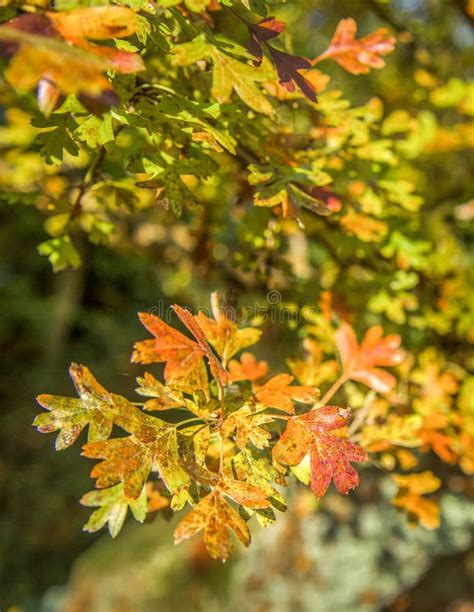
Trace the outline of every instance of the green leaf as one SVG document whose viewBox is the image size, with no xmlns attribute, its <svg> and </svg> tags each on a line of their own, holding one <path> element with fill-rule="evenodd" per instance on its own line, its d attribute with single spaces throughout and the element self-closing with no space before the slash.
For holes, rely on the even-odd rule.
<svg viewBox="0 0 474 612">
<path fill-rule="evenodd" d="M 114 539 L 118 534 L 123 526 L 129 507 L 135 519 L 141 523 L 145 520 L 147 511 L 147 497 L 145 488 L 144 486 L 138 498 L 134 500 L 130 500 L 125 497 L 122 483 L 108 489 L 91 491 L 83 496 L 80 501 L 81 504 L 88 507 L 99 507 L 92 514 L 84 527 L 84 531 L 92 533 L 97 531 L 107 525 L 110 534 Z"/>
<path fill-rule="evenodd" d="M 77 156 L 79 152 L 79 148 L 73 139 L 73 133 L 77 127 L 77 123 L 69 113 L 54 113 L 48 118 L 37 117 L 31 122 L 35 127 L 46 128 L 53 128 L 42 132 L 36 136 L 35 141 L 40 147 L 40 152 L 48 164 L 58 164 L 62 162 L 64 157 L 64 150 L 73 156 Z"/>
<path fill-rule="evenodd" d="M 60 237 L 48 240 L 38 245 L 37 249 L 39 254 L 48 257 L 55 273 L 71 267 L 75 269 L 79 268 L 82 262 L 81 258 L 68 235 L 65 235 Z"/>
</svg>

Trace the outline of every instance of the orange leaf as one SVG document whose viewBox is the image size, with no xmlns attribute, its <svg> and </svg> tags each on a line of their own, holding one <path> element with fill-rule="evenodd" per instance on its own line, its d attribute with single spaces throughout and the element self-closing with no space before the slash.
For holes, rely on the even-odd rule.
<svg viewBox="0 0 474 612">
<path fill-rule="evenodd" d="M 266 406 L 282 410 L 290 414 L 294 414 L 294 408 L 293 401 L 307 403 L 311 403 L 315 400 L 319 393 L 318 388 L 307 386 L 290 386 L 290 384 L 295 378 L 289 374 L 281 374 L 272 378 L 264 385 L 255 391 L 255 395 L 258 401 Z"/>
<path fill-rule="evenodd" d="M 9 82 L 20 89 L 32 89 L 45 80 L 51 85 L 45 94 L 44 86 L 40 103 L 47 113 L 53 110 L 60 96 L 53 96 L 54 86 L 66 94 L 77 94 L 87 107 L 109 106 L 118 100 L 103 72 L 113 69 L 126 74 L 144 70 L 143 60 L 138 54 L 89 43 L 87 39 L 108 39 L 129 36 L 137 31 L 140 22 L 134 12 L 125 7 L 92 7 L 74 10 L 67 13 L 25 14 L 9 21 L 0 28 L 0 39 L 4 45 L 6 58 L 13 58 L 6 72 L 6 77 Z"/>
<path fill-rule="evenodd" d="M 250 543 L 250 532 L 245 522 L 239 515 L 222 497 L 218 491 L 214 491 L 201 500 L 198 504 L 179 524 L 174 533 L 175 544 L 196 535 L 199 531 L 204 530 L 204 543 L 211 557 L 220 559 L 224 562 L 228 557 L 232 548 L 232 542 L 228 529 L 232 530 L 241 542 L 247 547 Z"/>
<path fill-rule="evenodd" d="M 336 487 L 341 493 L 347 494 L 349 490 L 355 488 L 359 482 L 359 475 L 350 462 L 364 462 L 367 458 L 367 453 L 357 445 L 346 439 L 326 433 L 345 426 L 349 418 L 350 410 L 332 406 L 326 406 L 288 421 L 287 428 L 273 449 L 273 457 L 278 462 L 290 465 L 299 465 L 309 450 L 310 456 L 311 488 L 318 498 L 324 496 L 332 479 Z"/>
<path fill-rule="evenodd" d="M 170 386 L 178 388 L 186 392 L 192 392 L 200 389 L 207 390 L 207 372 L 203 361 L 204 351 L 198 344 L 169 326 L 154 315 L 146 313 L 139 313 L 140 320 L 146 328 L 156 338 L 152 340 L 146 340 L 135 343 L 132 355 L 132 362 L 145 364 L 167 362 L 164 373 L 165 379 Z"/>
<path fill-rule="evenodd" d="M 259 339 L 262 332 L 259 330 L 251 327 L 239 329 L 236 323 L 229 318 L 221 304 L 218 292 L 211 293 L 211 303 L 214 319 L 208 318 L 203 312 L 199 312 L 195 318 L 202 329 L 208 341 L 213 347 L 221 358 L 224 365 L 237 353 L 244 348 L 256 343 Z"/>
<path fill-rule="evenodd" d="M 422 495 L 434 492 L 440 487 L 441 481 L 430 471 L 426 471 L 421 473 L 408 475 L 393 475 L 392 477 L 399 487 L 399 491 L 393 501 L 394 505 L 406 510 L 410 521 L 416 523 L 416 518 L 426 529 L 436 529 L 440 525 L 439 512 L 439 506 L 435 501 L 423 498 Z"/>
<path fill-rule="evenodd" d="M 252 382 L 264 377 L 268 372 L 268 365 L 266 361 L 257 362 L 254 354 L 247 352 L 243 352 L 240 358 L 240 361 L 236 360 L 231 360 L 228 365 L 229 375 L 229 381 L 234 382 L 242 380 L 250 380 Z"/>
<path fill-rule="evenodd" d="M 147 511 L 150 513 L 155 512 L 168 506 L 169 506 L 169 501 L 166 497 L 162 496 L 158 489 L 155 488 L 152 482 L 146 482 L 147 506 Z"/>
<path fill-rule="evenodd" d="M 228 376 L 220 361 L 217 360 L 208 342 L 203 330 L 195 317 L 191 313 L 188 309 L 184 309 L 177 305 L 174 305 L 173 308 L 183 323 L 195 337 L 199 347 L 208 360 L 211 371 L 214 377 L 221 385 L 225 386 L 228 382 Z"/>
<path fill-rule="evenodd" d="M 335 334 L 337 347 L 340 355 L 344 373 L 348 378 L 358 381 L 381 393 L 387 393 L 395 386 L 396 380 L 392 375 L 376 366 L 393 366 L 401 364 L 405 358 L 405 352 L 400 348 L 401 340 L 400 335 L 389 335 L 383 338 L 383 329 L 379 326 L 373 326 L 367 332 L 360 346 L 353 329 L 349 324 L 344 322 Z"/>
<path fill-rule="evenodd" d="M 271 504 L 266 495 L 261 489 L 248 483 L 230 478 L 223 478 L 219 484 L 218 487 L 221 492 L 232 499 L 239 504 L 252 508 L 259 509 L 270 507 Z"/>
<path fill-rule="evenodd" d="M 137 16 L 131 9 L 124 7 L 105 6 L 97 7 L 80 8 L 65 12 L 47 12 L 48 17 L 53 23 L 56 29 L 66 40 L 74 41 L 80 38 L 85 39 L 95 39 L 102 40 L 114 38 L 124 38 L 133 35 L 139 29 L 139 22 Z"/>
<path fill-rule="evenodd" d="M 139 497 L 151 469 L 153 457 L 148 446 L 131 436 L 127 438 L 120 438 L 89 443 L 84 446 L 82 455 L 89 458 L 101 458 L 105 460 L 93 467 L 91 474 L 92 478 L 96 478 L 96 488 L 107 488 L 123 481 L 124 493 L 127 498 L 135 499 Z"/>
<path fill-rule="evenodd" d="M 394 50 L 396 39 L 388 34 L 387 29 L 381 28 L 359 40 L 356 39 L 357 25 L 353 18 L 348 18 L 340 21 L 336 29 L 335 33 L 327 50 L 312 62 L 316 64 L 324 59 L 331 58 L 347 71 L 353 74 L 361 74 L 368 73 L 371 68 L 383 68 L 385 63 L 381 56 L 390 54 Z"/>
</svg>

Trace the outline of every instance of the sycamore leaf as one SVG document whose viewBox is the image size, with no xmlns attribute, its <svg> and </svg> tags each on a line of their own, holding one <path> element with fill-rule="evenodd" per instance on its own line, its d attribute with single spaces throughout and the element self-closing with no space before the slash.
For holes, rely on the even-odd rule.
<svg viewBox="0 0 474 612">
<path fill-rule="evenodd" d="M 277 71 L 280 84 L 289 92 L 294 92 L 297 85 L 305 96 L 313 102 L 317 102 L 316 91 L 313 82 L 305 77 L 301 71 L 311 69 L 311 62 L 305 58 L 296 56 L 290 54 L 276 49 L 268 45 L 268 49 L 273 63 Z"/>
<path fill-rule="evenodd" d="M 224 421 L 221 432 L 223 436 L 228 438 L 235 434 L 235 440 L 238 447 L 243 449 L 249 441 L 257 448 L 262 449 L 268 446 L 271 437 L 270 433 L 260 426 L 273 422 L 273 416 L 253 412 L 249 406 L 244 406 L 236 411 L 231 413 Z"/>
<path fill-rule="evenodd" d="M 166 362 L 164 377 L 169 386 L 185 392 L 191 392 L 199 390 L 206 392 L 208 384 L 207 372 L 203 359 L 204 352 L 199 345 L 165 323 L 154 315 L 146 313 L 139 313 L 140 320 L 145 327 L 155 338 L 154 340 L 146 340 L 135 343 L 131 360 L 135 363 L 149 364 L 153 363 Z"/>
<path fill-rule="evenodd" d="M 258 380 L 266 376 L 268 372 L 268 363 L 264 361 L 257 362 L 255 355 L 249 352 L 243 352 L 239 360 L 231 360 L 228 365 L 229 378 L 229 382 L 234 382 L 242 380 L 249 380 L 253 382 Z"/>
<path fill-rule="evenodd" d="M 439 512 L 439 506 L 435 501 L 423 498 L 422 495 L 431 493 L 439 489 L 441 482 L 431 471 L 426 471 L 418 474 L 402 475 L 393 475 L 392 477 L 400 489 L 393 500 L 393 504 L 398 507 L 403 509 L 407 512 L 410 523 L 416 524 L 417 520 L 427 529 L 434 529 L 438 528 L 440 523 Z"/>
<path fill-rule="evenodd" d="M 294 414 L 294 407 L 293 402 L 296 401 L 304 403 L 312 403 L 319 394 L 319 390 L 314 387 L 306 386 L 289 386 L 295 378 L 289 374 L 281 374 L 274 377 L 255 391 L 255 396 L 259 402 L 266 406 L 282 410 L 290 414 Z"/>
<path fill-rule="evenodd" d="M 383 337 L 383 329 L 379 326 L 373 326 L 367 332 L 359 346 L 354 330 L 349 324 L 344 322 L 336 332 L 336 343 L 340 356 L 344 373 L 348 378 L 358 381 L 381 393 L 386 393 L 392 389 L 396 383 L 394 376 L 377 366 L 393 366 L 401 364 L 405 358 L 405 352 L 400 348 L 401 340 L 400 336 L 395 334 Z"/>
<path fill-rule="evenodd" d="M 89 426 L 88 438 L 89 442 L 106 439 L 111 435 L 113 421 L 104 416 L 102 408 L 105 404 L 113 402 L 113 396 L 101 386 L 86 367 L 72 363 L 69 372 L 79 397 L 78 399 L 44 394 L 37 397 L 38 403 L 50 412 L 39 414 L 32 423 L 42 434 L 60 430 L 55 445 L 57 450 L 61 450 L 73 444 L 85 427 Z"/>
<path fill-rule="evenodd" d="M 223 498 L 219 491 L 214 491 L 201 500 L 198 504 L 179 524 L 174 533 L 175 544 L 196 535 L 199 531 L 204 530 L 204 543 L 211 557 L 220 559 L 224 561 L 228 558 L 232 548 L 232 541 L 228 530 L 233 531 L 241 542 L 248 547 L 250 543 L 250 532 L 245 522 L 239 515 Z"/>
<path fill-rule="evenodd" d="M 56 443 L 56 449 L 61 450 L 73 444 L 85 427 L 89 426 L 88 438 L 89 442 L 108 439 L 114 423 L 129 433 L 133 434 L 143 442 L 149 442 L 156 439 L 157 432 L 164 426 L 163 422 L 153 418 L 145 414 L 123 397 L 109 392 L 100 385 L 87 368 L 81 365 L 72 364 L 70 368 L 70 375 L 80 399 L 46 395 L 40 395 L 37 399 L 38 403 L 51 412 L 38 415 L 33 424 L 40 432 L 45 433 L 60 430 Z"/>
<path fill-rule="evenodd" d="M 105 460 L 93 467 L 91 476 L 96 479 L 96 487 L 102 490 L 123 481 L 123 489 L 126 499 L 136 499 L 140 494 L 151 470 L 153 457 L 150 447 L 132 436 L 128 437 L 89 443 L 83 447 L 82 455 L 91 458 L 101 458 Z"/>
<path fill-rule="evenodd" d="M 213 47 L 211 54 L 214 68 L 213 73 L 213 81 L 211 91 L 214 98 L 220 103 L 224 103 L 230 101 L 232 90 L 234 90 L 244 103 L 255 111 L 269 115 L 273 115 L 273 108 L 271 104 L 265 96 L 258 88 L 256 83 L 268 80 L 268 72 L 261 69 L 257 70 L 253 67 L 233 58 L 228 55 L 221 52 L 217 49 Z"/>
<path fill-rule="evenodd" d="M 357 445 L 344 438 L 326 433 L 347 425 L 349 418 L 349 410 L 340 408 L 336 406 L 326 406 L 289 420 L 284 433 L 273 448 L 273 456 L 275 460 L 281 463 L 292 466 L 300 464 L 309 450 L 310 454 L 311 487 L 317 498 L 324 496 L 332 479 L 336 487 L 341 493 L 347 494 L 349 490 L 355 488 L 359 482 L 359 475 L 350 462 L 364 462 L 367 458 L 367 453 Z"/>
<path fill-rule="evenodd" d="M 356 39 L 357 25 L 353 18 L 348 18 L 340 21 L 328 49 L 314 60 L 313 65 L 325 59 L 331 58 L 347 71 L 353 74 L 361 74 L 368 73 L 371 68 L 383 68 L 385 63 L 381 56 L 389 54 L 394 50 L 396 39 L 388 34 L 387 29 L 381 28 L 359 40 Z"/>
<path fill-rule="evenodd" d="M 35 139 L 35 143 L 41 145 L 41 154 L 45 159 L 48 164 L 58 163 L 62 161 L 64 156 L 64 150 L 72 156 L 78 156 L 79 148 L 73 138 L 73 134 L 78 126 L 76 122 L 70 113 L 55 113 L 46 120 L 41 118 L 36 118 L 32 123 L 35 127 L 44 128 L 51 128 L 43 131 L 38 134 Z"/>
<path fill-rule="evenodd" d="M 82 261 L 79 253 L 71 240 L 69 235 L 66 234 L 59 237 L 50 239 L 39 244 L 37 248 L 38 253 L 43 256 L 46 256 L 52 266 L 54 272 L 58 272 L 70 267 L 76 269 L 80 267 Z"/>
<path fill-rule="evenodd" d="M 97 531 L 107 524 L 110 535 L 114 538 L 118 535 L 124 523 L 129 507 L 136 521 L 143 523 L 147 513 L 147 497 L 145 487 L 142 490 L 137 499 L 130 500 L 125 497 L 122 484 L 118 484 L 110 488 L 91 491 L 83 496 L 80 501 L 82 505 L 90 507 L 99 507 L 93 512 L 84 528 L 85 531 L 92 533 Z"/>
</svg>

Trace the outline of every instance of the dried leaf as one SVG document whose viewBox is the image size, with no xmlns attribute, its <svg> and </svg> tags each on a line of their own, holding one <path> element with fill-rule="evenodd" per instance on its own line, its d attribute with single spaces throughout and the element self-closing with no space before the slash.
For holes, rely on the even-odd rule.
<svg viewBox="0 0 474 612">
<path fill-rule="evenodd" d="M 254 66 L 260 66 L 263 59 L 263 46 L 267 48 L 278 75 L 280 84 L 289 92 L 294 92 L 296 85 L 300 88 L 304 95 L 314 102 L 317 101 L 315 88 L 313 82 L 305 77 L 300 71 L 310 69 L 311 65 L 310 61 L 302 57 L 296 56 L 276 49 L 266 42 L 279 35 L 286 28 L 285 23 L 278 20 L 273 17 L 268 17 L 256 24 L 246 23 L 250 33 L 249 52 L 255 57 Z"/>
</svg>

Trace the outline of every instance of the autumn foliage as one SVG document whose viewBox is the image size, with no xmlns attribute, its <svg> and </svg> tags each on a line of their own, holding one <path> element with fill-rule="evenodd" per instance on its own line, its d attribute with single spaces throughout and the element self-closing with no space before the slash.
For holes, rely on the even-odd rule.
<svg viewBox="0 0 474 612">
<path fill-rule="evenodd" d="M 37 248 L 57 272 L 79 269 L 93 244 L 149 259 L 150 269 L 165 266 L 174 270 L 159 289 L 173 297 L 196 278 L 206 286 L 232 285 L 243 296 L 280 288 L 289 307 L 302 316 L 286 330 L 301 343 L 296 354 L 275 355 L 275 363 L 286 363 L 288 371 L 278 372 L 260 347 L 266 342 L 263 318 L 231 316 L 222 295 L 212 292 L 210 312 L 192 311 L 184 299 L 173 306 L 174 326 L 142 306 L 139 319 L 148 334 L 134 344 L 130 362 L 147 368 L 138 378 L 134 401 L 105 390 L 85 365 L 71 364 L 70 373 L 78 398 L 41 394 L 37 399 L 43 410 L 33 423 L 41 433 L 57 432 L 56 450 L 66 449 L 87 433 L 82 455 L 96 462 L 91 473 L 97 488 L 83 496 L 80 503 L 94 509 L 84 529 L 92 533 L 106 526 L 115 538 L 129 513 L 141 523 L 156 513 L 181 512 L 174 536 L 177 544 L 201 532 L 209 555 L 226 561 L 232 549 L 232 534 L 248 547 L 253 523 L 270 526 L 292 501 L 287 486 L 297 480 L 321 501 L 331 488 L 352 495 L 368 470 L 388 474 L 393 504 L 414 523 L 434 530 L 440 523 L 437 492 L 443 482 L 423 461 L 430 455 L 468 475 L 474 472 L 471 361 L 453 345 L 473 342 L 466 228 L 473 217 L 472 206 L 457 183 L 458 158 L 472 143 L 472 89 L 461 80 L 444 80 L 430 66 L 425 54 L 396 23 L 360 34 L 352 16 L 334 22 L 326 41 L 317 35 L 304 56 L 274 3 L 259 1 L 162 0 L 87 7 L 72 2 L 54 9 L 40 1 L 22 8 L 8 1 L 0 31 L 2 65 L 1 100 L 7 109 L 3 137 L 12 139 L 0 173 L 3 200 L 32 205 L 43 220 L 45 238 Z M 356 75 L 364 96 L 363 75 L 383 74 L 401 43 L 411 48 L 422 65 L 414 71 L 415 87 L 403 109 L 401 87 L 386 87 L 386 101 L 372 96 L 354 106 L 339 88 L 338 74 Z M 436 212 L 436 173 L 454 175 L 445 199 L 450 207 Z M 455 159 L 446 170 L 443 154 Z M 214 284 L 216 269 L 225 276 Z"/>
<path fill-rule="evenodd" d="M 228 360 L 258 340 L 260 331 L 253 328 L 240 328 L 219 309 L 219 297 L 215 293 L 212 297 L 215 318 L 211 319 L 201 312 L 195 315 L 175 304 L 174 310 L 194 339 L 188 338 L 152 314 L 141 313 L 140 320 L 155 339 L 136 342 L 132 358 L 134 362 L 145 364 L 166 362 L 163 385 L 148 371 L 138 381 L 140 394 L 152 398 L 140 404 L 108 392 L 97 382 L 86 367 L 73 364 L 69 370 L 80 399 L 41 395 L 37 400 L 48 412 L 40 414 L 35 421 L 38 430 L 44 433 L 60 430 L 55 447 L 60 450 L 73 444 L 83 429 L 88 425 L 88 442 L 83 449 L 83 456 L 103 460 L 92 469 L 98 491 L 86 494 L 81 501 L 86 505 L 99 505 L 84 528 L 92 532 L 108 524 L 111 535 L 119 533 L 129 507 L 136 520 L 144 521 L 150 497 L 155 504 L 149 478 L 155 472 L 162 487 L 162 495 L 175 511 L 190 504 L 194 507 L 177 527 L 174 537 L 178 543 L 204 529 L 204 541 L 211 556 L 227 559 L 231 549 L 230 529 L 246 547 L 250 542 L 250 533 L 245 519 L 255 513 L 260 523 L 266 525 L 276 520 L 275 510 L 284 510 L 285 502 L 278 490 L 285 486 L 289 475 L 288 466 L 298 466 L 300 479 L 305 479 L 305 460 L 308 455 L 310 486 L 317 498 L 323 497 L 332 480 L 340 493 L 347 493 L 358 485 L 359 475 L 351 463 L 367 461 L 367 453 L 346 435 L 351 409 L 318 402 L 319 391 L 316 387 L 293 384 L 294 376 L 280 373 L 264 381 L 267 371 L 248 353 L 243 353 L 237 381 L 230 382 L 225 366 Z M 383 339 L 377 328 L 369 332 L 371 340 L 362 342 L 361 354 L 369 353 L 369 358 L 356 358 L 357 370 L 347 368 L 346 344 L 341 350 L 341 333 L 336 333 L 344 369 L 338 381 L 364 377 L 372 385 L 370 374 L 373 364 L 394 365 L 401 362 L 400 339 L 396 337 Z M 161 413 L 176 409 L 184 411 L 184 418 L 177 424 L 147 413 L 157 411 Z M 111 438 L 113 424 L 126 431 L 127 437 Z M 346 335 L 355 333 L 347 323 L 339 331 Z M 332 394 L 330 390 L 323 401 L 330 401 Z M 239 366 L 236 359 L 233 364 L 234 373 Z"/>
</svg>

